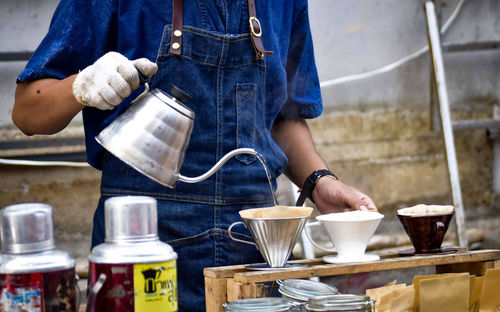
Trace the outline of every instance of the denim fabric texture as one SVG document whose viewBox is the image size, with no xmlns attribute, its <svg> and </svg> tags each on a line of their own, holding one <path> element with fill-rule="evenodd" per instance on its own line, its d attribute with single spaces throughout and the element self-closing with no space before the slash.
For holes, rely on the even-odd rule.
<svg viewBox="0 0 500 312">
<path fill-rule="evenodd" d="M 149 80 L 150 88 L 158 88 L 168 92 L 172 83 L 192 96 L 192 100 L 186 103 L 195 113 L 194 128 L 181 172 L 185 177 L 202 175 L 224 155 L 235 148 L 252 147 L 264 156 L 275 188 L 275 179 L 286 167 L 286 156 L 271 138 L 270 130 L 276 119 L 313 118 L 321 114 L 322 105 L 305 0 L 256 0 L 257 15 L 263 28 L 262 38 L 265 49 L 275 51 L 263 59 L 256 58 L 248 31 L 248 12 L 246 0 L 184 0 L 184 18 L 182 56 L 170 55 L 171 13 L 171 2 L 157 0 L 115 1 L 83 0 L 62 0 L 57 9 L 47 35 L 19 77 L 20 82 L 47 77 L 62 79 L 81 70 L 109 51 L 117 51 L 131 59 L 146 57 L 158 64 L 159 72 Z M 205 311 L 203 267 L 264 262 L 255 246 L 233 242 L 226 233 L 231 222 L 240 221 L 238 210 L 273 205 L 272 193 L 263 167 L 253 155 L 240 155 L 232 159 L 207 180 L 196 184 L 177 183 L 175 189 L 166 188 L 142 175 L 102 149 L 93 138 L 130 105 L 130 101 L 143 90 L 137 90 L 113 111 L 102 111 L 92 108 L 84 108 L 83 113 L 89 163 L 102 171 L 101 198 L 94 217 L 92 247 L 104 241 L 104 200 L 110 197 L 121 195 L 147 195 L 158 199 L 158 222 L 160 239 L 171 245 L 178 254 L 179 311 Z M 240 227 L 241 237 L 251 240 L 247 231 Z"/>
</svg>

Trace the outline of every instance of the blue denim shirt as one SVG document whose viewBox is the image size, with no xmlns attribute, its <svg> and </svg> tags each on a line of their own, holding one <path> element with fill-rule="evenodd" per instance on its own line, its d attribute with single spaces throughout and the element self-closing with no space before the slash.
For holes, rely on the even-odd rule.
<svg viewBox="0 0 500 312">
<path fill-rule="evenodd" d="M 117 51 L 131 59 L 146 57 L 152 61 L 156 60 L 164 26 L 171 23 L 171 1 L 157 0 L 62 0 L 56 10 L 47 34 L 22 73 L 17 77 L 21 81 L 29 81 L 47 77 L 62 79 L 76 73 L 91 64 L 108 51 Z M 267 67 L 266 76 L 266 104 L 269 109 L 267 113 L 269 128 L 280 113 L 283 118 L 314 118 L 321 114 L 322 106 L 308 17 L 307 0 L 256 0 L 257 16 L 262 25 L 263 31 L 262 40 L 266 49 L 274 51 L 273 55 L 266 56 Z M 184 5 L 184 24 L 223 34 L 248 33 L 246 0 L 230 0 L 239 5 L 231 5 L 232 15 L 241 21 L 238 26 L 233 23 L 233 29 L 225 29 L 226 22 L 220 12 L 224 6 L 223 1 L 199 1 L 187 0 Z M 90 164 L 97 168 L 101 168 L 102 147 L 95 142 L 94 137 L 110 121 L 107 117 L 117 114 L 121 109 L 110 112 L 85 107 L 83 114 L 87 139 L 87 157 Z M 139 92 L 135 92 L 121 106 L 126 106 Z"/>
</svg>

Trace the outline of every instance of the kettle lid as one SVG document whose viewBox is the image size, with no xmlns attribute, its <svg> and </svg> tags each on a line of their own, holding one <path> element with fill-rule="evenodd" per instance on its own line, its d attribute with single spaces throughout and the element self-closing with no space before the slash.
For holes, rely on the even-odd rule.
<svg viewBox="0 0 500 312">
<path fill-rule="evenodd" d="M 184 101 L 190 100 L 183 97 L 179 97 L 179 99 L 157 88 L 153 90 L 152 89 L 151 93 L 163 102 L 167 104 L 180 113 L 187 117 L 191 119 L 195 119 L 195 115 L 194 113 L 190 108 L 183 104 L 183 100 Z M 184 95 L 188 96 L 187 94 Z"/>
</svg>

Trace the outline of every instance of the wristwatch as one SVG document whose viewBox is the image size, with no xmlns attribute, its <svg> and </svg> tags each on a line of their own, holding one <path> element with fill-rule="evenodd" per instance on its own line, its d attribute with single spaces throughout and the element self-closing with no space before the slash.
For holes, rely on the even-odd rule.
<svg viewBox="0 0 500 312">
<path fill-rule="evenodd" d="M 296 206 L 302 206 L 304 203 L 306 198 L 309 198 L 314 204 L 314 200 L 312 198 L 312 194 L 317 182 L 321 177 L 326 176 L 330 176 L 334 178 L 336 180 L 338 180 L 337 176 L 329 170 L 327 169 L 322 169 L 314 171 L 311 175 L 307 177 L 300 191 L 300 194 L 298 199 L 296 203 Z"/>
</svg>

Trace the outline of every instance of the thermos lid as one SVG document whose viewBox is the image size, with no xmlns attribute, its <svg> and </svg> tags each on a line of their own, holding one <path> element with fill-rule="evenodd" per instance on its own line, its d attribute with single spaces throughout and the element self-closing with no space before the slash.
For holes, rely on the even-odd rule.
<svg viewBox="0 0 500 312">
<path fill-rule="evenodd" d="M 37 252 L 53 249 L 55 248 L 52 213 L 52 206 L 41 203 L 25 203 L 7 206 L 0 212 L 1 225 L 2 253 L 19 254 Z"/>
<path fill-rule="evenodd" d="M 173 250 L 171 246 L 160 241 L 157 234 L 157 203 L 155 199 L 151 197 L 141 196 L 122 196 L 109 198 L 105 202 L 105 219 L 106 235 L 105 242 L 94 247 L 88 260 L 93 263 L 106 263 L 110 264 L 127 263 L 155 263 L 169 261 L 177 259 L 177 255 Z"/>
<path fill-rule="evenodd" d="M 156 199 L 144 196 L 120 196 L 110 198 L 105 201 L 105 227 L 106 231 L 105 242 L 111 242 L 154 240 L 158 240 L 157 229 L 157 216 Z"/>
</svg>

